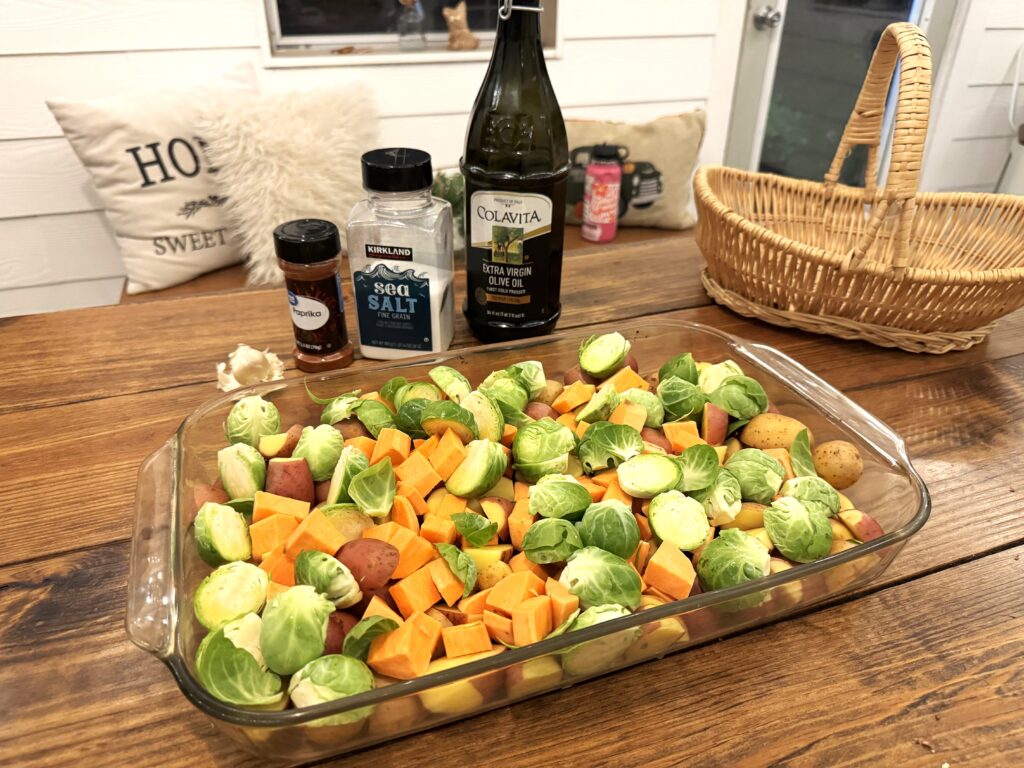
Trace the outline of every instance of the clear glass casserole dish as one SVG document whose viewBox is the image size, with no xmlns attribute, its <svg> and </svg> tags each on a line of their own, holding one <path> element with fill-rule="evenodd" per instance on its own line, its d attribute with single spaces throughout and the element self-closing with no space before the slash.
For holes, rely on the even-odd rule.
<svg viewBox="0 0 1024 768">
<path fill-rule="evenodd" d="M 251 387 L 205 402 L 184 421 L 171 439 L 141 465 L 138 485 L 126 624 L 130 640 L 168 665 L 185 696 L 227 736 L 262 758 L 296 763 L 347 752 L 482 712 L 773 620 L 861 587 L 882 573 L 930 514 L 928 491 L 910 462 L 903 442 L 890 428 L 795 361 L 770 347 L 732 337 L 706 326 L 678 321 L 656 321 L 606 327 L 628 337 L 643 376 L 654 372 L 671 355 L 690 350 L 699 361 L 732 358 L 760 382 L 779 411 L 807 423 L 818 441 L 840 438 L 856 443 L 866 465 L 861 480 L 844 492 L 857 507 L 876 517 L 886 532 L 882 537 L 831 556 L 729 589 L 700 594 L 409 681 L 397 682 L 359 695 L 305 709 L 263 711 L 224 704 L 207 693 L 194 677 L 193 658 L 204 631 L 193 614 L 192 593 L 209 569 L 198 556 L 192 534 L 193 486 L 216 479 L 216 453 L 224 445 L 223 422 L 235 399 L 258 393 L 276 402 L 286 422 L 318 423 L 320 407 L 310 401 L 301 378 Z M 539 359 L 552 378 L 575 365 L 583 333 L 480 347 L 388 366 L 308 377 L 311 389 L 319 395 L 339 394 L 352 389 L 374 390 L 398 372 L 410 379 L 425 378 L 430 367 L 445 361 L 478 382 L 493 370 L 523 359 Z M 638 627 L 643 633 L 620 654 L 569 674 L 560 663 L 564 648 Z M 356 723 L 334 725 L 324 718 L 364 707 L 370 714 Z M 749 607 L 754 593 L 761 593 L 760 605 Z"/>
</svg>

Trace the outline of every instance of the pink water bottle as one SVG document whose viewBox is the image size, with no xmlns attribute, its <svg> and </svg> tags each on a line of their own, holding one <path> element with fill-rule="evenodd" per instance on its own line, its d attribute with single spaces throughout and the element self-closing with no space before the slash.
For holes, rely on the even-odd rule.
<svg viewBox="0 0 1024 768">
<path fill-rule="evenodd" d="M 622 174 L 621 161 L 616 147 L 604 144 L 593 147 L 591 159 L 586 171 L 583 204 L 583 222 L 581 230 L 582 237 L 588 241 L 601 243 L 613 240 L 616 234 L 619 211 Z"/>
</svg>

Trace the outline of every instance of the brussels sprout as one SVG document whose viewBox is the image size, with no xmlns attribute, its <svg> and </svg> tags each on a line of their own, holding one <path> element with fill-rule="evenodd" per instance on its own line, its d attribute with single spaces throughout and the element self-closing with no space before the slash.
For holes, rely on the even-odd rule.
<svg viewBox="0 0 1024 768">
<path fill-rule="evenodd" d="M 522 542 L 522 550 L 529 561 L 539 564 L 547 564 L 564 562 L 575 552 L 584 546 L 579 533 L 570 521 L 556 518 L 548 518 L 537 521 L 528 528 Z"/>
<path fill-rule="evenodd" d="M 404 402 L 394 417 L 395 427 L 413 438 L 426 438 L 427 434 L 421 425 L 423 412 L 431 401 L 424 398 L 415 398 Z"/>
<path fill-rule="evenodd" d="M 726 360 L 720 363 L 706 366 L 699 373 L 697 383 L 698 387 L 704 394 L 709 395 L 728 377 L 736 375 L 743 375 L 743 371 L 738 364 L 731 360 Z"/>
<path fill-rule="evenodd" d="M 598 389 L 590 401 L 583 406 L 576 417 L 578 421 L 585 421 L 589 423 L 607 421 L 622 399 L 613 385 L 607 384 Z"/>
<path fill-rule="evenodd" d="M 772 542 L 782 555 L 795 562 L 806 563 L 828 555 L 831 549 L 833 538 L 833 532 L 827 516 L 817 511 L 813 511 L 796 498 L 785 496 L 774 501 L 764 512 L 764 526 Z"/>
<path fill-rule="evenodd" d="M 314 481 L 319 482 L 330 479 L 338 462 L 344 447 L 344 438 L 338 430 L 328 425 L 320 425 L 314 428 L 308 426 L 303 429 L 298 442 L 292 453 L 292 458 L 305 458 L 308 464 Z M 364 409 L 360 406 L 359 413 Z"/>
<path fill-rule="evenodd" d="M 428 435 L 442 434 L 447 430 L 451 428 L 464 444 L 479 438 L 477 426 L 474 416 L 466 409 L 451 401 L 438 401 L 429 403 L 423 410 L 421 418 L 421 426 Z"/>
<path fill-rule="evenodd" d="M 659 382 L 657 389 L 657 395 L 664 407 L 666 418 L 674 420 L 696 419 L 702 411 L 706 401 L 705 396 L 698 387 L 683 379 L 673 376 Z"/>
<path fill-rule="evenodd" d="M 622 657 L 626 651 L 642 634 L 641 627 L 635 627 L 602 636 L 570 647 L 562 651 L 562 667 L 567 674 L 575 676 L 585 676 L 607 671 L 609 667 Z M 568 628 L 570 632 L 630 615 L 629 611 L 618 604 L 592 606 L 581 613 Z"/>
<path fill-rule="evenodd" d="M 665 408 L 657 395 L 639 388 L 631 388 L 622 393 L 621 400 L 634 403 L 643 407 L 647 413 L 645 427 L 657 428 L 663 425 L 665 414 Z"/>
<path fill-rule="evenodd" d="M 472 389 L 470 382 L 463 374 L 451 367 L 442 365 L 431 369 L 428 374 L 435 384 L 453 401 L 459 405 Z"/>
<path fill-rule="evenodd" d="M 726 461 L 725 466 L 736 478 L 740 485 L 742 499 L 767 505 L 779 492 L 785 477 L 785 468 L 777 459 L 760 450 L 752 448 L 746 448 L 738 451 Z"/>
<path fill-rule="evenodd" d="M 429 402 L 434 402 L 443 400 L 444 396 L 439 388 L 433 384 L 425 382 L 412 382 L 403 386 L 396 391 L 393 403 L 396 410 L 401 409 L 402 405 L 412 400 L 423 399 Z"/>
<path fill-rule="evenodd" d="M 497 483 L 507 468 L 508 460 L 502 446 L 498 443 L 487 440 L 474 440 L 468 444 L 466 456 L 444 484 L 450 493 L 463 498 L 476 498 L 483 495 Z"/>
<path fill-rule="evenodd" d="M 583 545 L 589 547 L 596 547 L 624 559 L 630 558 L 638 546 L 640 539 L 639 527 L 631 509 L 619 500 L 608 500 L 590 505 L 584 514 L 581 522 L 577 525 Z"/>
<path fill-rule="evenodd" d="M 225 423 L 225 435 L 230 443 L 243 443 L 256 448 L 261 436 L 279 433 L 280 429 L 280 415 L 277 406 L 257 395 L 241 398 L 230 410 Z"/>
<path fill-rule="evenodd" d="M 813 456 L 810 445 L 809 431 L 805 428 L 798 432 L 789 449 L 792 467 L 796 476 L 818 476 L 813 460 Z"/>
<path fill-rule="evenodd" d="M 505 421 L 501 410 L 493 399 L 479 391 L 472 391 L 462 398 L 460 405 L 473 416 L 478 429 L 479 438 L 499 443 L 503 437 Z"/>
<path fill-rule="evenodd" d="M 820 513 L 826 517 L 833 517 L 840 511 L 840 501 L 838 492 L 822 478 L 815 476 L 802 476 L 786 481 L 779 492 L 781 495 L 795 498 L 811 511 Z"/>
<path fill-rule="evenodd" d="M 375 526 L 374 520 L 361 511 L 355 503 L 341 503 L 337 504 L 320 506 L 319 510 L 331 525 L 344 536 L 346 542 L 361 538 L 362 532 Z"/>
<path fill-rule="evenodd" d="M 623 462 L 641 454 L 644 448 L 643 441 L 640 432 L 630 426 L 614 424 L 607 422 L 594 422 L 586 432 L 577 450 L 578 457 L 586 474 L 594 474 L 603 470 L 617 467 Z"/>
<path fill-rule="evenodd" d="M 639 575 L 625 559 L 597 547 L 587 546 L 575 552 L 568 561 L 560 577 L 559 581 L 580 599 L 581 607 L 585 609 L 594 606 L 614 603 L 632 610 L 639 605 L 642 587 Z"/>
<path fill-rule="evenodd" d="M 384 400 L 393 405 L 398 391 L 403 387 L 409 383 L 405 377 L 401 376 L 397 376 L 388 380 L 380 389 L 378 394 Z"/>
<path fill-rule="evenodd" d="M 343 502 L 350 502 L 349 487 L 353 478 L 370 467 L 369 460 L 363 452 L 354 446 L 344 446 L 332 475 L 326 499 L 324 501 L 326 505 L 333 505 Z"/>
<path fill-rule="evenodd" d="M 249 562 L 236 561 L 221 566 L 203 579 L 194 594 L 194 613 L 201 624 L 210 630 L 216 630 L 228 623 L 251 613 L 259 613 L 265 603 L 269 578 L 268 574 Z"/>
<path fill-rule="evenodd" d="M 263 490 L 266 478 L 266 461 L 257 449 L 244 443 L 236 443 L 218 451 L 218 471 L 224 489 L 230 498 L 252 498 L 257 491 Z M 333 432 L 338 433 L 333 428 L 327 427 Z"/>
<path fill-rule="evenodd" d="M 676 377 L 695 385 L 698 383 L 698 372 L 696 364 L 691 353 L 686 353 L 677 355 L 669 360 L 660 368 L 658 377 L 659 382 L 672 377 Z"/>
<path fill-rule="evenodd" d="M 545 373 L 542 363 L 535 361 L 524 361 L 510 366 L 505 370 L 515 377 L 523 389 L 527 391 L 528 401 L 532 401 L 546 390 L 547 382 Z"/>
<path fill-rule="evenodd" d="M 617 470 L 619 484 L 626 493 L 636 498 L 651 498 L 667 490 L 674 489 L 681 479 L 681 470 L 677 460 L 666 455 L 658 454 L 641 454 L 622 463 Z"/>
<path fill-rule="evenodd" d="M 360 510 L 371 517 L 379 518 L 389 514 L 393 505 L 396 488 L 396 481 L 390 457 L 386 457 L 353 477 L 348 488 L 348 494 Z"/>
<path fill-rule="evenodd" d="M 523 411 L 517 409 L 505 401 L 497 400 L 496 402 L 505 422 L 518 428 L 535 420 Z"/>
<path fill-rule="evenodd" d="M 705 547 L 697 563 L 696 570 L 702 590 L 709 591 L 731 587 L 762 578 L 770 573 L 770 554 L 767 548 L 756 538 L 738 529 L 725 529 Z M 738 610 L 759 605 L 765 600 L 763 593 L 755 593 L 729 604 L 726 610 Z"/>
<path fill-rule="evenodd" d="M 289 683 L 288 694 L 294 705 L 299 708 L 313 706 L 368 691 L 374 689 L 374 675 L 362 661 L 344 655 L 332 654 L 312 660 L 295 673 Z M 352 710 L 313 721 L 310 725 L 316 727 L 354 723 L 364 719 L 372 713 L 373 706 Z"/>
<path fill-rule="evenodd" d="M 335 609 L 335 605 L 310 585 L 298 585 L 290 588 L 271 599 L 264 610 L 262 628 L 258 637 L 267 667 L 278 674 L 287 675 L 295 673 L 310 661 L 323 654 L 329 617 Z"/>
<path fill-rule="evenodd" d="M 260 646 L 262 622 L 257 613 L 249 613 L 208 634 L 199 645 L 195 658 L 196 677 L 206 690 L 218 700 L 231 704 L 247 706 L 263 706 L 273 704 L 281 700 L 283 692 L 280 677 L 267 669 Z"/>
<path fill-rule="evenodd" d="M 334 398 L 327 402 L 322 411 L 320 420 L 322 424 L 331 425 L 344 421 L 352 416 L 362 401 L 355 394 L 348 394 Z"/>
<path fill-rule="evenodd" d="M 604 379 L 623 367 L 626 362 L 631 345 L 620 333 L 614 332 L 597 336 L 592 336 L 582 343 L 579 350 L 579 358 L 580 368 L 585 372 L 599 379 Z"/>
<path fill-rule="evenodd" d="M 691 496 L 703 504 L 707 515 L 714 525 L 718 525 L 733 521 L 740 510 L 742 503 L 741 489 L 738 481 L 730 471 L 721 468 L 711 486 L 705 489 L 692 492 Z"/>
<path fill-rule="evenodd" d="M 523 411 L 529 401 L 529 392 L 520 382 L 519 378 L 505 370 L 490 373 L 479 386 L 479 390 L 500 403 L 504 403 L 515 410 Z"/>
<path fill-rule="evenodd" d="M 541 478 L 538 483 L 529 488 L 528 507 L 530 514 L 546 518 L 559 518 L 574 521 L 580 519 L 592 501 L 590 494 L 572 475 L 550 474 Z"/>
<path fill-rule="evenodd" d="M 518 430 L 513 441 L 512 451 L 516 465 L 523 464 L 537 464 L 565 456 L 577 446 L 575 436 L 569 428 L 549 418 L 544 418 L 525 425 Z"/>
<path fill-rule="evenodd" d="M 562 474 L 566 473 L 569 467 L 570 456 L 566 454 L 548 461 L 530 464 L 519 463 L 515 464 L 515 469 L 521 479 L 527 482 L 533 483 L 537 483 L 545 476 L 553 474 Z"/>
<path fill-rule="evenodd" d="M 464 538 L 469 546 L 474 548 L 485 546 L 497 534 L 497 524 L 480 514 L 474 513 L 455 513 L 451 518 L 459 534 Z"/>
<path fill-rule="evenodd" d="M 369 650 L 373 640 L 398 628 L 399 624 L 393 619 L 379 615 L 372 615 L 361 620 L 345 635 L 342 652 L 346 656 L 358 659 L 365 662 L 368 656 Z"/>
<path fill-rule="evenodd" d="M 675 489 L 684 492 L 691 492 L 706 489 L 713 484 L 721 468 L 719 462 L 718 454 L 711 445 L 697 444 L 684 450 L 677 460 L 681 471 L 681 478 Z"/>
<path fill-rule="evenodd" d="M 712 531 L 703 504 L 695 499 L 686 496 L 677 490 L 671 490 L 654 497 L 651 501 L 648 512 L 648 517 L 652 530 L 657 537 L 674 545 L 682 551 L 692 551 L 703 545 Z"/>
<path fill-rule="evenodd" d="M 757 415 L 766 411 L 768 406 L 768 399 L 763 387 L 754 379 L 746 376 L 739 375 L 727 377 L 710 395 L 708 400 L 736 419 L 750 419 Z"/>
<path fill-rule="evenodd" d="M 254 501 L 254 497 L 241 499 L 232 499 L 224 503 L 237 512 L 243 515 L 247 523 L 251 522 L 251 518 L 253 513 Z"/>
<path fill-rule="evenodd" d="M 251 556 L 251 541 L 244 517 L 229 506 L 207 501 L 199 510 L 195 518 L 194 529 L 195 540 L 200 557 L 208 564 L 215 567 L 231 562 L 248 560 Z"/>
<path fill-rule="evenodd" d="M 381 431 L 386 428 L 395 427 L 395 414 L 382 402 L 372 399 L 360 400 L 355 412 L 358 419 L 363 425 L 375 438 L 379 437 Z"/>
<path fill-rule="evenodd" d="M 478 575 L 478 571 L 475 560 L 454 545 L 444 543 L 440 543 L 435 545 L 451 571 L 463 584 L 464 588 L 463 597 L 468 597 L 473 591 L 476 585 Z M 496 532 L 497 527 L 494 523 Z"/>
<path fill-rule="evenodd" d="M 333 556 L 323 552 L 314 550 L 303 550 L 295 560 L 294 570 L 296 584 L 311 586 L 341 609 L 354 605 L 362 599 L 362 593 L 354 577 L 347 567 Z"/>
</svg>

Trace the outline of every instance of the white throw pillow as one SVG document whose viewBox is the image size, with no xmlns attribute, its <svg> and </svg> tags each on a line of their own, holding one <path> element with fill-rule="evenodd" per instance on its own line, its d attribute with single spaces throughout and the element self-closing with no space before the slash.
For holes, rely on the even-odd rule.
<svg viewBox="0 0 1024 768">
<path fill-rule="evenodd" d="M 223 198 L 217 191 L 213 181 L 216 171 L 205 156 L 205 142 L 196 129 L 199 109 L 227 111 L 240 95 L 256 91 L 255 72 L 250 64 L 227 73 L 222 79 L 194 86 L 130 93 L 84 102 L 47 100 L 48 106 L 92 179 L 104 205 L 123 258 L 129 294 L 161 289 L 190 280 L 198 275 L 239 262 L 242 258 L 227 229 Z"/>
<path fill-rule="evenodd" d="M 226 213 L 247 260 L 249 285 L 270 285 L 284 282 L 275 254 L 272 233 L 279 224 L 299 218 L 319 218 L 335 222 L 343 234 L 352 206 L 363 197 L 360 155 L 377 145 L 377 112 L 368 88 L 358 85 L 297 91 L 267 92 L 240 100 L 230 111 L 208 110 L 200 122 L 200 132 L 208 142 L 207 155 L 218 169 L 215 179 L 219 194 L 227 198 Z"/>
</svg>

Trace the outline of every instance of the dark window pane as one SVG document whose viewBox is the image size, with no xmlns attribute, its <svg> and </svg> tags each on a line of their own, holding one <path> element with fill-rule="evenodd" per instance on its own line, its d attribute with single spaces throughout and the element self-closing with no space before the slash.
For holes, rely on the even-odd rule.
<svg viewBox="0 0 1024 768">
<path fill-rule="evenodd" d="M 404 7 L 396 0 L 277 0 L 282 36 L 397 34 L 397 20 Z M 467 0 L 468 18 L 471 29 L 489 31 L 496 27 L 498 0 Z M 441 11 L 446 7 L 454 7 L 457 3 L 444 0 L 420 0 L 419 5 L 424 14 L 424 32 L 444 32 L 448 29 Z"/>
</svg>

